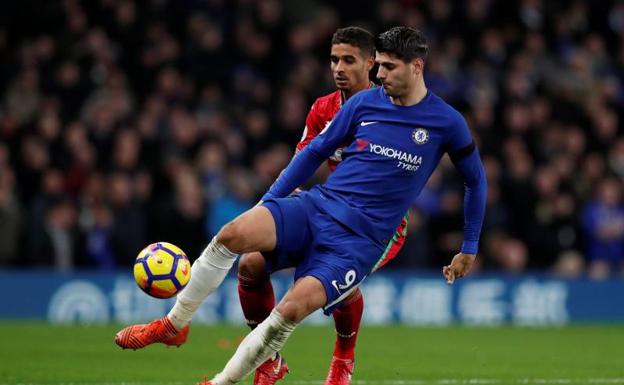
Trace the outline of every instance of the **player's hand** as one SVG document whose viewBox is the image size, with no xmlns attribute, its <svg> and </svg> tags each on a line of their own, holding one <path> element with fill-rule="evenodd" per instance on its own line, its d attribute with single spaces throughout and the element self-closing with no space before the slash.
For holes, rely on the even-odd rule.
<svg viewBox="0 0 624 385">
<path fill-rule="evenodd" d="M 444 266 L 442 272 L 448 284 L 454 284 L 455 279 L 463 277 L 469 272 L 477 256 L 473 254 L 466 254 L 461 252 L 456 254 L 452 260 L 450 265 Z"/>
</svg>

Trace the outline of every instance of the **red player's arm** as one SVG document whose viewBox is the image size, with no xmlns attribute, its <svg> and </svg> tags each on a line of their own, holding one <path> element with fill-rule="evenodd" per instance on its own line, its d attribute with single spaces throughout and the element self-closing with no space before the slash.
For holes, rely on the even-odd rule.
<svg viewBox="0 0 624 385">
<path fill-rule="evenodd" d="M 296 146 L 296 150 L 295 154 L 302 150 L 323 130 L 322 119 L 319 114 L 320 113 L 318 104 L 317 100 L 312 106 L 306 117 L 306 122 L 304 130 L 302 137 L 300 141 Z"/>
</svg>

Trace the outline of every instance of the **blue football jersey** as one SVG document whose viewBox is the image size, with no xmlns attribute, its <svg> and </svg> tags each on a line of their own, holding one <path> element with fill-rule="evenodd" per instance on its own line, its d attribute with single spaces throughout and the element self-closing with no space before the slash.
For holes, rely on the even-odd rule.
<svg viewBox="0 0 624 385">
<path fill-rule="evenodd" d="M 285 196 L 309 177 L 319 159 L 324 160 L 334 153 L 336 149 L 346 142 L 351 142 L 341 153 L 342 161 L 323 185 L 316 186 L 311 190 L 319 207 L 345 225 L 383 243 L 389 239 L 403 216 L 423 188 L 445 152 L 450 153 L 456 165 L 470 158 L 465 167 L 458 167 L 469 185 L 473 184 L 480 192 L 478 196 L 466 197 L 478 202 L 467 202 L 472 208 L 467 219 L 467 234 L 471 245 L 465 252 L 475 252 L 485 207 L 484 179 L 482 167 L 467 125 L 462 115 L 429 90 L 420 103 L 410 106 L 400 106 L 393 104 L 383 88 L 378 88 L 359 92 L 348 100 L 326 129 L 311 142 L 293 161 L 264 198 Z"/>
</svg>

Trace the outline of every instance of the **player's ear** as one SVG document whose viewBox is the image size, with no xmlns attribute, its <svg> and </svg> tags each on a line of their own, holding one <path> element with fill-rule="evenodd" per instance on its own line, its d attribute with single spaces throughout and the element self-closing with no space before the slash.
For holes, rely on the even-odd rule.
<svg viewBox="0 0 624 385">
<path fill-rule="evenodd" d="M 369 72 L 370 72 L 373 67 L 375 63 L 375 58 L 374 56 L 370 56 L 366 61 L 366 67 Z"/>
<path fill-rule="evenodd" d="M 417 74 L 422 74 L 424 70 L 424 60 L 421 58 L 417 57 L 412 60 L 410 64 L 411 64 L 414 72 L 414 74 L 419 75 Z"/>
</svg>

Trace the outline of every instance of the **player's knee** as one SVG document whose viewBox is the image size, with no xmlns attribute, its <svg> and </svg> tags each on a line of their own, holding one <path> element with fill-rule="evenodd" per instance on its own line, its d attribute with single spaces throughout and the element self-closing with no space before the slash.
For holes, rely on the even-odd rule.
<svg viewBox="0 0 624 385">
<path fill-rule="evenodd" d="M 242 254 L 239 261 L 238 270 L 239 282 L 252 285 L 262 282 L 268 278 L 265 268 L 265 261 L 263 255 L 257 252 Z"/>
<path fill-rule="evenodd" d="M 276 308 L 286 319 L 298 323 L 313 312 L 321 308 L 327 301 L 325 290 L 321 281 L 314 277 L 310 276 L 306 276 L 298 280 L 293 287 L 280 302 Z"/>
<path fill-rule="evenodd" d="M 309 313 L 306 304 L 301 301 L 293 300 L 283 300 L 277 305 L 276 310 L 286 319 L 292 322 L 298 323 L 302 321 Z"/>
<path fill-rule="evenodd" d="M 235 221 L 231 221 L 222 227 L 217 236 L 217 241 L 219 242 L 229 250 L 235 253 L 241 253 L 243 248 L 243 235 L 241 230 L 241 226 Z"/>
</svg>

